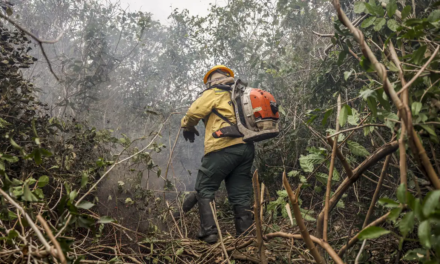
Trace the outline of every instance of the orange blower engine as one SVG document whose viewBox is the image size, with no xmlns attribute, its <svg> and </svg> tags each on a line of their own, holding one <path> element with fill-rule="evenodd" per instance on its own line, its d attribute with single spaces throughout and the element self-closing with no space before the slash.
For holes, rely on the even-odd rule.
<svg viewBox="0 0 440 264">
<path fill-rule="evenodd" d="M 272 94 L 261 89 L 247 87 L 248 84 L 238 79 L 232 86 L 232 93 L 231 95 L 235 108 L 238 129 L 243 135 L 243 140 L 246 142 L 256 142 L 275 137 L 279 134 L 279 128 L 278 124 L 279 118 L 278 106 L 275 99 Z"/>
</svg>

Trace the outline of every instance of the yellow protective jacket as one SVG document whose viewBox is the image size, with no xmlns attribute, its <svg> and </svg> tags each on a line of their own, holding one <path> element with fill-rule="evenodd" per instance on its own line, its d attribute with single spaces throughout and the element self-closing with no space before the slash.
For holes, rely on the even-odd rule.
<svg viewBox="0 0 440 264">
<path fill-rule="evenodd" d="M 216 88 L 205 90 L 202 94 L 190 107 L 186 114 L 181 121 L 181 127 L 187 130 L 194 130 L 199 121 L 203 118 L 205 125 L 205 155 L 211 152 L 219 150 L 233 145 L 246 143 L 240 138 L 230 138 L 232 137 L 214 138 L 211 134 L 221 128 L 229 126 L 229 124 L 212 112 L 212 109 L 217 109 L 219 113 L 226 117 L 231 123 L 236 123 L 235 113 L 232 105 L 230 92 Z"/>
</svg>

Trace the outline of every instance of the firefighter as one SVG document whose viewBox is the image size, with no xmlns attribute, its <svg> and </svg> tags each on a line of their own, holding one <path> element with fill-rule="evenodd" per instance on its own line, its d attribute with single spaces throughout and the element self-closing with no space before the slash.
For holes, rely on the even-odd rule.
<svg viewBox="0 0 440 264">
<path fill-rule="evenodd" d="M 214 109 L 231 123 L 236 123 L 236 118 L 230 92 L 227 88 L 234 83 L 234 71 L 223 65 L 217 65 L 208 71 L 204 77 L 206 88 L 200 96 L 190 107 L 181 121 L 184 139 L 192 143 L 199 134 L 195 127 L 199 121 L 203 120 L 205 127 L 204 154 L 201 167 L 199 169 L 195 185 L 196 199 L 199 206 L 200 222 L 200 230 L 198 234 L 198 238 L 208 243 L 217 243 L 218 233 L 209 203 L 214 200 L 215 192 L 219 189 L 221 182 L 225 181 L 229 201 L 233 208 L 235 219 L 236 236 L 243 234 L 253 223 L 251 208 L 252 184 L 251 171 L 254 155 L 254 144 L 243 142 L 242 137 L 225 137 L 215 138 L 212 133 L 230 125 L 217 114 L 212 113 Z M 193 202 L 195 199 L 190 196 Z"/>
</svg>

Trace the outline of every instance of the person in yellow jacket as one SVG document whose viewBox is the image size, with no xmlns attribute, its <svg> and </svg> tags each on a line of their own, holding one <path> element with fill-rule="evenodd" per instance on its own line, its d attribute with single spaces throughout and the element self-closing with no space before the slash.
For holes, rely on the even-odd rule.
<svg viewBox="0 0 440 264">
<path fill-rule="evenodd" d="M 207 72 L 204 78 L 206 88 L 198 99 L 192 104 L 181 122 L 184 138 L 192 143 L 199 134 L 195 127 L 202 119 L 205 125 L 204 157 L 197 176 L 195 189 L 197 193 L 196 199 L 192 198 L 187 201 L 198 201 L 201 225 L 198 237 L 202 240 L 209 243 L 217 242 L 218 234 L 209 203 L 213 201 L 215 194 L 224 179 L 229 201 L 233 207 L 235 218 L 236 236 L 239 236 L 249 229 L 253 222 L 251 210 L 252 182 L 251 171 L 254 155 L 254 144 L 243 142 L 242 137 L 214 137 L 215 132 L 220 129 L 236 123 L 236 116 L 231 98 L 230 87 L 234 82 L 234 72 L 226 66 L 218 65 Z"/>
</svg>

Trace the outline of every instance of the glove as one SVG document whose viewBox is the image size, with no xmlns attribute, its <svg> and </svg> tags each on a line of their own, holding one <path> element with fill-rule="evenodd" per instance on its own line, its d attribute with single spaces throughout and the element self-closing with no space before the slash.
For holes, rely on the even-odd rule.
<svg viewBox="0 0 440 264">
<path fill-rule="evenodd" d="M 183 132 L 183 136 L 185 139 L 185 141 L 188 141 L 188 139 L 190 143 L 193 143 L 195 139 L 195 135 L 199 136 L 199 132 L 194 128 L 190 129 L 192 130 L 185 129 Z"/>
</svg>

